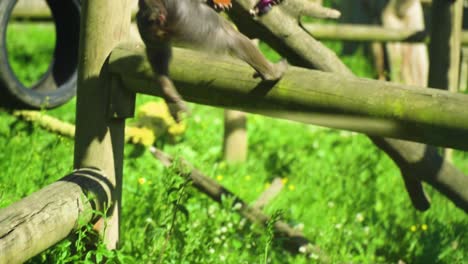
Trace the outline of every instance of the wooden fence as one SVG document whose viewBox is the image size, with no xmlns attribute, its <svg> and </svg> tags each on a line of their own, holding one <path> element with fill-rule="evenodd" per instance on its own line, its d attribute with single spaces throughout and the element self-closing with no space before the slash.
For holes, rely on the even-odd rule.
<svg viewBox="0 0 468 264">
<path fill-rule="evenodd" d="M 193 102 L 243 110 L 303 122 L 357 131 L 371 135 L 374 143 L 388 154 L 402 170 L 403 176 L 415 175 L 410 181 L 416 185 L 424 180 L 444 194 L 462 209 L 468 212 L 468 178 L 444 160 L 431 148 L 421 144 L 376 137 L 381 136 L 424 142 L 468 150 L 468 144 L 464 138 L 468 131 L 468 95 L 456 94 L 443 91 L 356 78 L 331 52 L 312 39 L 299 25 L 296 15 L 289 15 L 274 9 L 267 15 L 258 20 L 245 19 L 249 14 L 249 0 L 238 0 L 232 14 L 234 19 L 240 19 L 239 28 L 247 33 L 256 31 L 285 56 L 301 65 L 340 74 L 325 73 L 292 66 L 278 83 L 267 84 L 250 77 L 253 70 L 243 63 L 233 59 L 212 60 L 200 53 L 176 48 L 171 73 L 184 98 Z M 97 224 L 109 249 L 117 248 L 119 238 L 119 221 L 121 194 L 125 118 L 133 115 L 136 92 L 159 95 L 141 44 L 125 43 L 131 23 L 131 0 L 84 0 L 80 44 L 80 49 L 74 171 L 70 175 L 19 201 L 0 211 L 0 263 L 20 263 L 58 242 L 82 224 L 96 221 L 103 212 L 107 214 L 107 227 Z M 418 206 L 418 199 L 411 196 L 418 209 L 427 209 L 425 205 Z M 287 40 L 278 42 L 274 36 L 289 36 Z"/>
</svg>

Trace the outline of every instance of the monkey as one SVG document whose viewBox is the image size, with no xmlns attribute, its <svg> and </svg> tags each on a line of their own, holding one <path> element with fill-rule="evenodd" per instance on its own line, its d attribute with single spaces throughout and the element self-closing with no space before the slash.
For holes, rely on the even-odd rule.
<svg viewBox="0 0 468 264">
<path fill-rule="evenodd" d="M 274 64 L 267 60 L 260 51 L 248 38 L 238 31 L 203 0 L 139 0 L 139 9 L 136 16 L 136 20 L 139 32 L 145 45 L 148 59 L 162 91 L 162 96 L 169 108 L 171 114 L 178 123 L 181 119 L 180 114 L 189 114 L 189 110 L 181 96 L 178 92 L 169 76 L 169 68 L 172 52 L 172 41 L 176 41 L 189 44 L 216 52 L 227 52 L 244 61 L 252 67 L 264 81 L 274 81 L 279 80 L 287 69 L 288 63 L 284 59 Z M 215 2 L 223 2 L 218 0 Z"/>
</svg>

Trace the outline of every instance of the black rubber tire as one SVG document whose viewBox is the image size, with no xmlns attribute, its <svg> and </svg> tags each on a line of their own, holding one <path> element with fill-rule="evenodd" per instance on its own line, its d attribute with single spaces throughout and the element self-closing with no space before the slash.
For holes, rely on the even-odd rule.
<svg viewBox="0 0 468 264">
<path fill-rule="evenodd" d="M 20 82 L 12 70 L 8 58 L 6 44 L 6 34 L 8 22 L 15 5 L 18 0 L 0 0 L 0 103 L 5 107 L 12 108 L 47 109 L 53 108 L 62 105 L 71 99 L 76 93 L 76 84 L 78 60 L 79 31 L 80 25 L 80 0 L 47 0 L 53 16 L 56 32 L 56 40 L 54 54 L 48 70 L 39 81 L 30 87 L 27 87 Z"/>
</svg>

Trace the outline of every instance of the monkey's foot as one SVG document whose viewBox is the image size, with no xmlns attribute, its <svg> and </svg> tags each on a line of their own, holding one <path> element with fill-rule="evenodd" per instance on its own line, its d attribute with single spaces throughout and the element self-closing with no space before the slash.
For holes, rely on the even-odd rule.
<svg viewBox="0 0 468 264">
<path fill-rule="evenodd" d="M 182 101 L 172 102 L 166 102 L 170 113 L 174 120 L 178 123 L 179 123 L 189 115 L 190 115 L 190 110 L 184 101 L 180 100 Z"/>
<path fill-rule="evenodd" d="M 283 59 L 277 63 L 272 65 L 272 70 L 271 72 L 263 73 L 258 73 L 258 74 L 263 80 L 270 81 L 275 81 L 280 79 L 288 69 L 288 63 L 286 59 Z"/>
<path fill-rule="evenodd" d="M 259 0 L 258 2 L 253 9 L 250 10 L 251 15 L 254 16 L 260 16 L 265 14 L 269 12 L 272 8 L 274 6 L 283 1 L 281 0 Z"/>
</svg>

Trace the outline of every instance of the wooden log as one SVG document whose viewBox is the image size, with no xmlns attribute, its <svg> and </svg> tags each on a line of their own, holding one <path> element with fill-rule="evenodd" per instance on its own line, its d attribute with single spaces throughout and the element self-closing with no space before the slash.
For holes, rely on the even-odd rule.
<svg viewBox="0 0 468 264">
<path fill-rule="evenodd" d="M 93 170 L 77 171 L 66 177 L 5 208 L 0 209 L 0 263 L 7 263 L 11 264 L 22 263 L 67 237 L 73 231 L 94 219 L 93 212 L 99 211 L 104 213 L 106 204 L 110 204 L 111 187 L 104 176 Z"/>
<path fill-rule="evenodd" d="M 17 2 L 13 11 L 12 16 L 13 19 L 40 20 L 49 20 L 52 16 L 51 11 L 48 6 L 46 0 L 22 0 Z"/>
<path fill-rule="evenodd" d="M 11 113 L 17 117 L 33 123 L 46 130 L 66 137 L 73 138 L 75 137 L 75 124 L 69 123 L 48 115 L 40 111 L 32 110 L 16 110 Z M 168 131 L 160 131 L 156 132 L 148 127 L 131 126 L 127 125 L 125 128 L 125 142 L 131 144 L 139 144 L 147 146 L 153 144 L 156 137 L 155 132 L 157 134 L 161 133 L 165 133 Z M 167 129 L 171 129 L 168 126 Z"/>
<path fill-rule="evenodd" d="M 111 78 L 104 66 L 108 56 L 112 50 L 120 41 L 128 36 L 131 20 L 131 6 L 132 0 L 120 0 L 116 1 L 100 0 L 83 0 L 82 5 L 82 13 L 80 39 L 76 121 L 74 164 L 74 169 L 91 168 L 97 169 L 107 176 L 113 187 L 112 208 L 108 215 L 107 226 L 102 221 L 95 227 L 101 232 L 104 242 L 109 249 L 116 249 L 119 238 L 119 218 L 121 202 L 121 192 L 125 118 L 114 113 L 110 107 L 129 106 L 133 104 L 132 99 L 123 95 L 119 97 L 118 89 L 113 91 L 111 85 L 115 85 L 119 82 L 112 82 Z M 126 103 L 119 103 L 112 101 L 116 96 Z"/>
<path fill-rule="evenodd" d="M 322 40 L 362 41 L 363 42 L 373 41 L 382 42 L 420 42 L 429 43 L 430 39 L 428 33 L 425 31 L 409 28 L 397 29 L 386 28 L 381 26 L 373 25 L 345 24 L 329 24 L 307 23 L 301 23 L 302 27 L 315 38 Z M 464 45 L 468 45 L 468 31 L 464 30 L 461 34 L 460 42 Z"/>
<path fill-rule="evenodd" d="M 423 89 L 386 82 L 342 76 L 295 67 L 291 67 L 278 83 L 268 83 L 252 77 L 253 71 L 247 64 L 231 58 L 212 60 L 212 56 L 188 50 L 176 48 L 174 52 L 174 59 L 170 70 L 180 92 L 185 99 L 192 102 L 227 108 L 242 109 L 250 112 L 264 114 L 298 121 L 360 132 L 372 135 L 400 138 L 463 149 L 468 149 L 468 142 L 462 139 L 468 132 L 468 111 L 464 111 L 468 104 L 468 95 L 454 94 L 433 89 Z M 160 91 L 155 85 L 154 78 L 144 52 L 143 46 L 136 44 L 126 44 L 115 49 L 109 59 L 111 72 L 119 74 L 126 87 L 134 91 L 154 95 L 160 95 Z"/>
<path fill-rule="evenodd" d="M 254 202 L 252 206 L 252 207 L 257 208 L 261 210 L 264 207 L 280 193 L 284 186 L 283 180 L 281 178 L 277 177 L 271 182 L 271 183 L 269 187 L 262 193 L 260 195 Z"/>
<path fill-rule="evenodd" d="M 17 20 L 48 21 L 52 20 L 52 14 L 47 4 L 46 0 L 18 0 L 13 11 L 12 15 L 12 19 Z M 132 0 L 131 7 L 132 13 L 132 17 L 134 17 L 137 11 L 138 0 Z"/>
<path fill-rule="evenodd" d="M 307 23 L 302 23 L 303 28 L 314 37 L 321 40 L 333 40 L 356 41 L 398 42 L 428 42 L 428 37 L 425 31 L 408 28 L 402 29 L 392 29 L 374 25 L 341 24 L 329 24 Z"/>
</svg>

